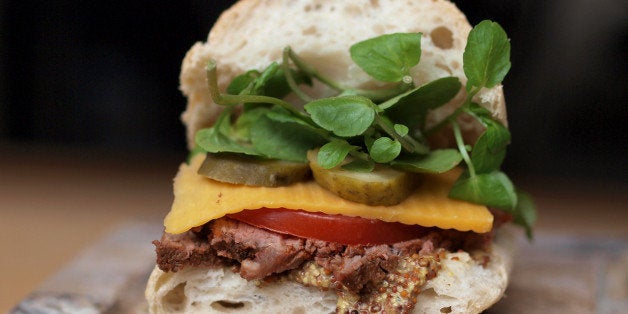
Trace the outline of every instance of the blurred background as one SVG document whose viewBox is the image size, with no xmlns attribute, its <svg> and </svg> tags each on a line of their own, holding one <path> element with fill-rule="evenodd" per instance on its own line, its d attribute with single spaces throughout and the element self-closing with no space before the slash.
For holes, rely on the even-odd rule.
<svg viewBox="0 0 628 314">
<path fill-rule="evenodd" d="M 3 0 L 0 7 L 1 38 L 0 53 L 0 142 L 16 145 L 41 144 L 60 147 L 77 146 L 88 155 L 90 149 L 138 154 L 170 154 L 185 155 L 184 130 L 178 118 L 186 103 L 177 88 L 180 63 L 187 49 L 196 41 L 204 41 L 213 22 L 221 11 L 233 2 L 192 0 L 171 2 L 149 1 L 20 1 Z M 566 0 L 544 1 L 477 0 L 473 1 L 455 1 L 474 25 L 483 19 L 492 19 L 504 26 L 512 41 L 512 69 L 505 83 L 510 125 L 514 139 L 504 167 L 514 174 L 550 175 L 565 178 L 600 179 L 626 181 L 628 79 L 627 79 L 628 2 L 620 0 Z"/>
<path fill-rule="evenodd" d="M 234 1 L 200 0 L 159 1 L 75 1 L 0 0 L 0 252 L 0 313 L 8 310 L 81 252 L 121 223 L 147 223 L 156 230 L 148 239 L 160 238 L 160 223 L 172 200 L 172 177 L 187 154 L 184 129 L 178 117 L 187 103 L 178 90 L 179 69 L 185 53 L 196 41 L 204 41 L 216 17 Z M 534 193 L 541 214 L 536 229 L 542 240 L 547 231 L 577 237 L 619 237 L 621 243 L 613 254 L 626 254 L 628 213 L 625 209 L 628 195 L 628 74 L 628 0 L 564 0 L 544 1 L 478 0 L 456 2 L 474 25 L 487 18 L 502 24 L 512 41 L 512 68 L 505 82 L 509 121 L 513 139 L 504 167 L 517 184 Z M 606 255 L 585 250 L 578 258 L 565 257 L 565 261 L 574 261 L 573 272 L 564 272 L 563 259 L 555 264 L 559 272 L 543 272 L 547 258 L 530 272 L 548 278 L 558 274 L 571 283 L 579 275 L 586 294 L 568 294 L 559 286 L 560 300 L 585 300 L 571 305 L 595 311 L 595 299 L 601 288 L 588 288 L 607 281 L 588 278 L 582 269 L 616 264 L 596 259 Z M 150 241 L 137 240 L 137 246 L 152 256 Z M 572 246 L 578 248 L 595 248 L 594 241 Z M 620 283 L 617 292 L 627 300 L 624 283 Z M 612 278 L 627 278 L 628 269 L 618 267 L 623 273 Z M 604 274 L 598 267 L 593 273 Z M 530 289 L 536 291 L 536 281 Z"/>
</svg>

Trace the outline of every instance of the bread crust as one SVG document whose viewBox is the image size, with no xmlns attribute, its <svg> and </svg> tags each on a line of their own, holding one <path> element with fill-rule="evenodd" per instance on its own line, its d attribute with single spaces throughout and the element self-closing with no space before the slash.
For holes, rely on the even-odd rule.
<svg viewBox="0 0 628 314">
<path fill-rule="evenodd" d="M 462 57 L 471 26 L 464 15 L 453 3 L 443 0 L 421 0 L 409 1 L 387 0 L 350 0 L 346 1 L 322 0 L 241 0 L 221 15 L 209 33 L 207 41 L 195 43 L 184 58 L 180 77 L 180 89 L 187 99 L 187 106 L 181 118 L 186 127 L 188 146 L 193 148 L 195 131 L 212 125 L 222 107 L 212 102 L 206 83 L 205 66 L 210 59 L 216 59 L 218 68 L 218 85 L 223 91 L 233 77 L 251 69 L 261 70 L 274 61 L 280 61 L 283 48 L 289 45 L 303 58 L 328 76 L 350 86 L 363 87 L 381 87 L 383 83 L 374 81 L 353 63 L 349 54 L 349 47 L 356 42 L 387 33 L 402 32 L 423 32 L 421 62 L 411 73 L 416 84 L 421 85 L 441 77 L 457 76 L 464 85 L 466 81 L 462 67 Z M 491 111 L 496 119 L 507 125 L 503 87 L 500 85 L 480 91 L 474 100 Z M 437 123 L 457 108 L 466 96 L 463 87 L 456 98 L 446 105 L 429 113 L 427 120 L 428 127 Z M 472 141 L 484 130 L 474 119 L 462 116 L 459 121 L 466 138 Z M 436 146 L 451 146 L 453 142 L 449 131 L 445 130 L 431 139 Z M 309 93 L 322 97 L 331 95 L 332 91 L 321 86 L 317 86 Z"/>
</svg>

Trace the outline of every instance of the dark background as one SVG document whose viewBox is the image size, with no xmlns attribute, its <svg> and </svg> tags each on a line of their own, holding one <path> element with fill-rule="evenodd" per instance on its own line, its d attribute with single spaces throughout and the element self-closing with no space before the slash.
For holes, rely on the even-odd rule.
<svg viewBox="0 0 628 314">
<path fill-rule="evenodd" d="M 92 152 L 112 151 L 143 155 L 175 154 L 183 158 L 186 154 L 184 129 L 178 117 L 185 107 L 185 100 L 178 90 L 178 78 L 181 61 L 185 53 L 195 41 L 204 41 L 214 20 L 233 1 L 30 1 L 0 0 L 0 145 L 46 145 L 50 147 L 80 147 L 79 153 L 89 157 Z M 626 182 L 628 145 L 627 134 L 628 81 L 627 76 L 628 2 L 621 0 L 567 0 L 545 1 L 480 0 L 476 1 L 455 1 L 474 25 L 485 18 L 500 22 L 511 38 L 513 67 L 505 83 L 509 119 L 513 140 L 505 166 L 507 171 L 517 174 L 547 175 L 564 178 L 608 180 Z"/>
</svg>

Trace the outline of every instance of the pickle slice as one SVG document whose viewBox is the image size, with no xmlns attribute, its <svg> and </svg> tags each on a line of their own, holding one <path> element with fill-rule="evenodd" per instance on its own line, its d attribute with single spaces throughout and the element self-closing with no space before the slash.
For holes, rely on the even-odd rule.
<svg viewBox="0 0 628 314">
<path fill-rule="evenodd" d="M 214 180 L 234 184 L 239 184 L 251 186 L 264 186 L 271 187 L 284 186 L 310 178 L 310 170 L 307 163 L 292 162 L 288 161 L 262 159 L 250 156 L 234 154 L 216 154 L 208 153 L 204 161 L 198 170 L 198 174 L 203 175 Z"/>
<path fill-rule="evenodd" d="M 317 161 L 318 150 L 310 150 L 307 155 L 313 177 L 320 186 L 341 197 L 348 200 L 374 206 L 378 205 L 389 206 L 399 204 L 405 199 L 418 187 L 420 178 L 417 174 L 400 171 L 381 164 L 377 164 L 372 172 L 360 172 L 345 170 L 340 166 L 330 169 L 326 169 L 320 166 Z"/>
</svg>

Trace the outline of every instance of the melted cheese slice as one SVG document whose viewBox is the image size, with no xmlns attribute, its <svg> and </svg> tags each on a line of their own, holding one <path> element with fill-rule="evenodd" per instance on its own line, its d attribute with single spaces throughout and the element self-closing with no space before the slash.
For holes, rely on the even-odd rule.
<svg viewBox="0 0 628 314">
<path fill-rule="evenodd" d="M 398 222 L 445 229 L 454 229 L 482 233 L 491 231 L 493 218 L 487 207 L 447 198 L 447 194 L 460 172 L 454 171 L 439 175 L 427 175 L 420 188 L 400 204 L 393 206 L 371 206 L 345 200 L 326 190 L 313 181 L 304 182 L 285 187 L 252 187 L 222 183 L 197 174 L 197 170 L 204 159 L 204 155 L 198 155 L 190 161 L 190 165 L 182 164 L 174 181 L 174 201 L 171 209 L 164 222 L 166 232 L 176 234 L 184 232 L 231 213 L 262 208 L 276 208 L 299 209 L 307 211 L 377 219 L 390 222 Z"/>
</svg>

